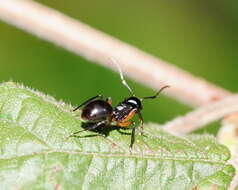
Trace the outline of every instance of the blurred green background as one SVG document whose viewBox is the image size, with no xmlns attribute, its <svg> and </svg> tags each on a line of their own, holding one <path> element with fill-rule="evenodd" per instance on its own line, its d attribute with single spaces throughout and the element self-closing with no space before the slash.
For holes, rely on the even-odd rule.
<svg viewBox="0 0 238 190">
<path fill-rule="evenodd" d="M 60 0 L 37 0 L 37 2 L 47 5 L 120 39 L 156 56 L 174 64 L 198 76 L 202 77 L 227 89 L 235 92 L 237 88 L 238 74 L 238 6 L 238 2 L 234 0 L 202 0 L 198 1 L 184 0 L 177 1 L 167 0 L 122 0 L 118 1 L 108 0 L 70 0 L 66 1 Z M 120 82 L 119 75 L 105 68 L 89 62 L 84 59 L 4 23 L 0 21 L 0 81 L 6 81 L 11 80 L 22 83 L 76 106 L 86 99 L 98 94 L 102 94 L 113 97 L 114 106 L 129 94 L 123 86 L 118 87 Z M 178 115 L 182 115 L 192 109 L 162 95 L 160 99 L 145 102 L 143 113 L 145 121 L 149 121 L 162 123 Z M 137 95 L 144 96 L 154 94 L 153 90 L 145 87 L 132 81 L 128 80 Z"/>
</svg>

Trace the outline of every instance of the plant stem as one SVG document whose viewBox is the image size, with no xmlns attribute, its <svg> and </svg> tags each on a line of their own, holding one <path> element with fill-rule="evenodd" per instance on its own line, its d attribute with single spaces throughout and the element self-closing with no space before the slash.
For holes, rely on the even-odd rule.
<svg viewBox="0 0 238 190">
<path fill-rule="evenodd" d="M 6 22 L 16 26 L 31 33 L 56 44 L 89 60 L 98 63 L 116 70 L 116 69 L 113 65 L 109 63 L 109 58 L 115 59 L 120 65 L 123 71 L 130 77 L 156 90 L 159 90 L 161 86 L 170 85 L 170 89 L 165 91 L 166 94 L 191 106 L 201 106 L 224 97 L 230 94 L 229 92 L 210 83 L 202 79 L 195 77 L 187 72 L 163 61 L 136 48 L 88 26 L 59 12 L 37 3 L 30 0 L 4 0 L 0 2 L 0 18 Z"/>
<path fill-rule="evenodd" d="M 227 115 L 236 112 L 238 112 L 238 95 L 235 95 L 228 97 L 221 100 L 217 102 L 211 103 L 205 106 L 203 106 L 189 113 L 184 116 L 176 118 L 173 120 L 167 123 L 163 126 L 165 130 L 169 131 L 171 133 L 178 135 L 183 135 L 193 131 L 209 123 L 217 120 L 222 118 Z"/>
</svg>

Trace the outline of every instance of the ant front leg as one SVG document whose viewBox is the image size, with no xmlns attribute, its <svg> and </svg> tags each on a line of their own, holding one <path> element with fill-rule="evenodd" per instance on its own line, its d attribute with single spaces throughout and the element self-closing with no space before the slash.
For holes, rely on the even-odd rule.
<svg viewBox="0 0 238 190">
<path fill-rule="evenodd" d="M 140 133 L 141 131 L 141 135 L 143 135 L 143 129 L 144 121 L 142 115 L 140 111 L 137 112 L 137 113 L 139 117 L 140 122 L 141 122 L 140 126 L 141 130 Z"/>
<path fill-rule="evenodd" d="M 82 107 L 83 106 L 93 101 L 98 98 L 102 99 L 104 97 L 102 95 L 98 95 L 96 96 L 95 96 L 87 100 L 74 109 L 73 111 L 75 111 Z"/>
<path fill-rule="evenodd" d="M 137 126 L 136 126 L 134 121 L 125 121 L 123 122 L 118 122 L 117 125 L 118 126 L 125 128 L 126 128 L 130 125 L 133 125 L 131 134 L 131 138 L 130 147 L 129 145 L 130 149 L 130 153 L 131 151 L 132 150 L 135 139 L 135 131 Z"/>
<path fill-rule="evenodd" d="M 135 134 L 136 126 L 133 126 L 131 136 L 130 149 L 130 153 L 133 147 L 133 145 L 135 141 Z"/>
</svg>

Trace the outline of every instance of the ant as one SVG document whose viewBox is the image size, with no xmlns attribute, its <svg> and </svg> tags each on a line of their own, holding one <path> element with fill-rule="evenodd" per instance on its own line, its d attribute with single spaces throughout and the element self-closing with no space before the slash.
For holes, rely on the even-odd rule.
<svg viewBox="0 0 238 190">
<path fill-rule="evenodd" d="M 130 147 L 132 149 L 135 139 L 135 131 L 136 127 L 131 119 L 137 114 L 140 121 L 140 125 L 143 132 L 143 118 L 141 112 L 142 108 L 142 101 L 146 99 L 153 99 L 157 98 L 161 91 L 170 86 L 167 85 L 162 87 L 154 96 L 150 96 L 141 98 L 138 98 L 134 93 L 124 78 L 123 74 L 120 67 L 117 63 L 113 61 L 113 62 L 118 68 L 122 84 L 129 90 L 131 96 L 125 99 L 121 102 L 114 108 L 112 106 L 112 99 L 109 97 L 104 99 L 102 95 L 98 95 L 91 98 L 87 100 L 73 110 L 74 111 L 78 110 L 78 109 L 82 108 L 81 117 L 85 123 L 91 124 L 90 126 L 83 130 L 75 132 L 71 137 L 77 137 L 76 134 L 80 133 L 87 130 L 93 130 L 101 126 L 106 126 L 113 125 L 116 127 L 127 128 L 131 125 L 133 125 L 132 128 Z"/>
</svg>

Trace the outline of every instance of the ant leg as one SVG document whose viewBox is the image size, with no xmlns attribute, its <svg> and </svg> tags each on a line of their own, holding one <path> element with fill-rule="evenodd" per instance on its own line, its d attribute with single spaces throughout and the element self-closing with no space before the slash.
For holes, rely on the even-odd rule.
<svg viewBox="0 0 238 190">
<path fill-rule="evenodd" d="M 137 112 L 137 113 L 139 117 L 140 122 L 141 120 L 141 126 L 140 124 L 141 130 L 141 134 L 143 134 L 143 127 L 144 121 L 142 115 L 140 111 Z"/>
<path fill-rule="evenodd" d="M 106 99 L 106 103 L 107 101 L 111 106 L 112 104 L 112 98 L 111 97 L 107 97 Z"/>
<path fill-rule="evenodd" d="M 131 137 L 130 148 L 130 153 L 131 151 L 132 150 L 135 139 L 135 132 L 136 128 L 135 125 L 132 129 Z"/>
<path fill-rule="evenodd" d="M 89 131 L 95 129 L 101 125 L 103 124 L 107 124 L 108 121 L 106 120 L 102 121 L 101 121 L 97 123 L 96 123 L 93 125 L 85 129 L 75 132 L 67 138 L 72 137 L 77 137 L 76 134 L 86 131 Z"/>
<path fill-rule="evenodd" d="M 91 98 L 87 100 L 81 104 L 72 111 L 74 111 L 78 110 L 80 108 L 85 105 L 98 98 L 102 99 L 104 97 L 102 95 L 98 95 L 96 96 Z"/>
<path fill-rule="evenodd" d="M 131 152 L 135 139 L 135 131 L 137 127 L 138 126 L 136 126 L 134 121 L 127 121 L 125 122 L 120 122 L 122 123 L 118 122 L 117 125 L 117 126 L 121 127 L 126 128 L 130 125 L 132 124 L 133 125 L 131 135 L 130 149 L 130 153 Z"/>
</svg>

